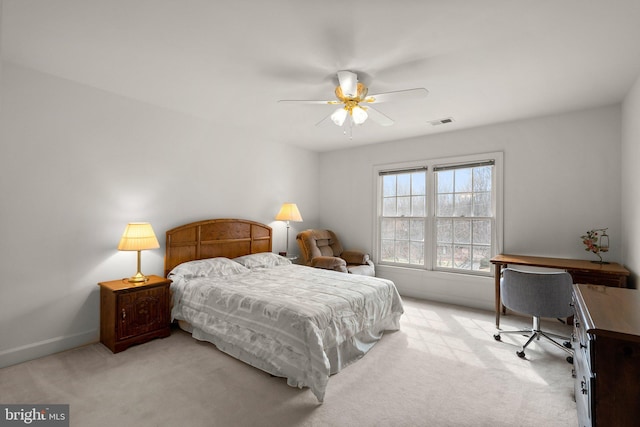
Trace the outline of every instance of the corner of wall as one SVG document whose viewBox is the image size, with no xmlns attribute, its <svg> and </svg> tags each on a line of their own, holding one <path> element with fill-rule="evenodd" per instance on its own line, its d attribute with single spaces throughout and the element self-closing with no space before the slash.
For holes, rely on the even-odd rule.
<svg viewBox="0 0 640 427">
<path fill-rule="evenodd" d="M 640 123 L 637 119 L 640 114 L 640 74 L 622 103 L 621 181 L 621 194 L 624 195 L 621 200 L 621 217 L 623 239 L 622 246 L 622 257 L 623 263 L 631 272 L 628 285 L 637 289 L 638 277 L 640 270 L 640 171 L 637 167 L 637 160 L 640 156 Z"/>
</svg>

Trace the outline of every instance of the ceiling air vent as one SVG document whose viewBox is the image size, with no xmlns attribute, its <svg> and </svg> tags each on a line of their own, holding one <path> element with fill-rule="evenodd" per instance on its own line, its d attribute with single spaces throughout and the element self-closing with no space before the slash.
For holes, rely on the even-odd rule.
<svg viewBox="0 0 640 427">
<path fill-rule="evenodd" d="M 437 126 L 451 123 L 455 120 L 451 117 L 446 117 L 448 118 L 437 119 L 439 120 L 435 120 L 428 122 L 433 126 Z"/>
</svg>

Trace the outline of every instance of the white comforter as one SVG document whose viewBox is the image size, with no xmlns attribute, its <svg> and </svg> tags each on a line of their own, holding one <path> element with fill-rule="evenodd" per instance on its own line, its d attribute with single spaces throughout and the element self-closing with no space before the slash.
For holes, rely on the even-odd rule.
<svg viewBox="0 0 640 427">
<path fill-rule="evenodd" d="M 172 311 L 172 318 L 189 322 L 194 338 L 212 342 L 221 350 L 269 373 L 287 378 L 289 385 L 310 388 L 319 401 L 323 400 L 329 376 L 366 353 L 382 335 L 384 330 L 399 330 L 399 319 L 403 311 L 402 302 L 394 284 L 388 280 L 342 273 L 296 265 L 265 267 L 227 276 L 187 278 L 173 275 L 174 304 Z"/>
</svg>

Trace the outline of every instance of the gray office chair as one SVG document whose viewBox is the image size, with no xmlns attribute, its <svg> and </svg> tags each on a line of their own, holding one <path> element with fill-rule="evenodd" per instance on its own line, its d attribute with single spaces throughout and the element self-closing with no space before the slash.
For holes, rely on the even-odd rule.
<svg viewBox="0 0 640 427">
<path fill-rule="evenodd" d="M 518 313 L 531 315 L 533 319 L 532 328 L 518 331 L 501 331 L 493 336 L 497 341 L 501 341 L 501 334 L 516 333 L 526 335 L 530 335 L 528 340 L 516 354 L 521 358 L 525 358 L 525 348 L 535 339 L 545 338 L 559 348 L 569 353 L 568 361 L 572 361 L 573 352 L 571 348 L 569 338 L 540 330 L 540 318 L 565 318 L 573 315 L 572 300 L 572 277 L 567 272 L 551 273 L 526 272 L 508 268 L 503 271 L 500 287 L 501 291 L 501 299 L 504 306 Z M 567 340 L 562 345 L 551 337 Z"/>
</svg>

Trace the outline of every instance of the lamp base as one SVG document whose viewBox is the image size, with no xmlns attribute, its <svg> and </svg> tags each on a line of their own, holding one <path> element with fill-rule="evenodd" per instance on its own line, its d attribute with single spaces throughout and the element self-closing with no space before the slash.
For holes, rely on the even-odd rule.
<svg viewBox="0 0 640 427">
<path fill-rule="evenodd" d="M 137 274 L 133 276 L 128 279 L 128 282 L 133 283 L 138 283 L 145 282 L 147 281 L 147 277 L 145 276 L 140 272 L 137 273 Z"/>
</svg>

